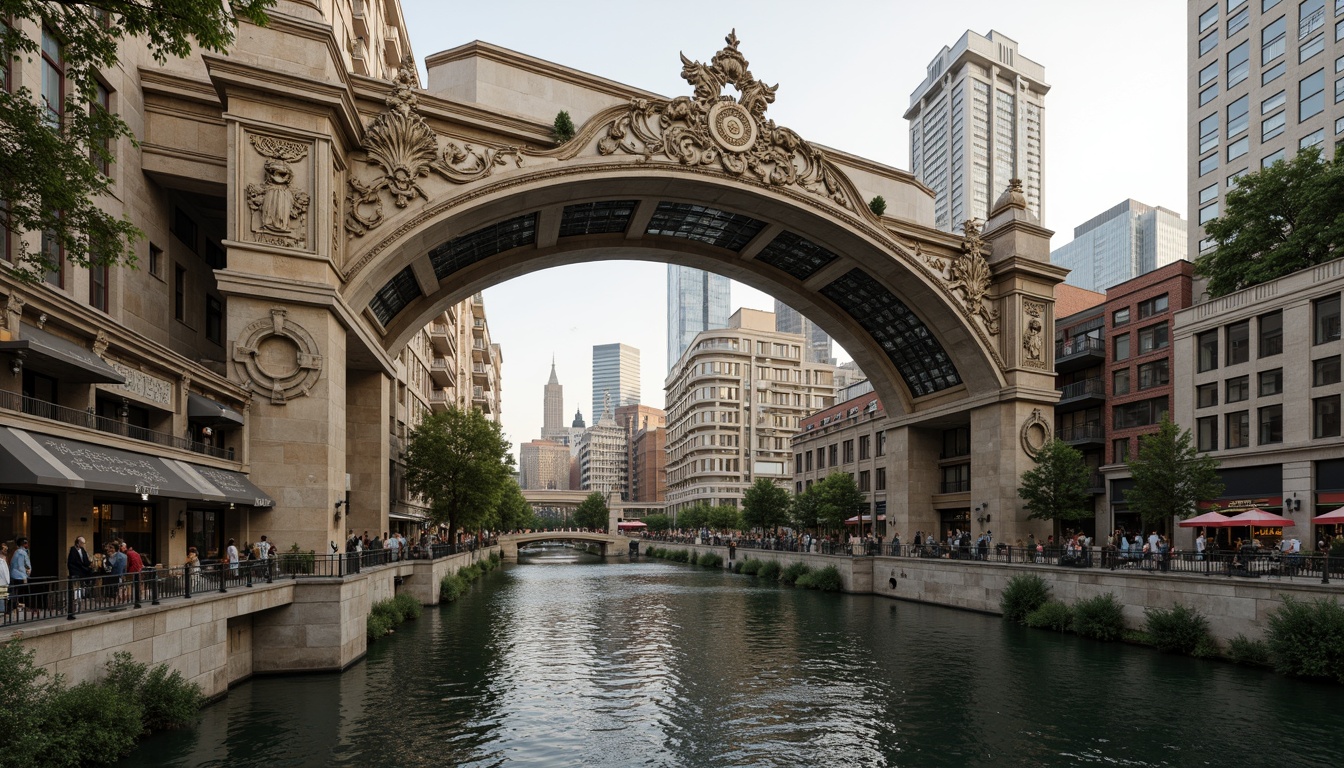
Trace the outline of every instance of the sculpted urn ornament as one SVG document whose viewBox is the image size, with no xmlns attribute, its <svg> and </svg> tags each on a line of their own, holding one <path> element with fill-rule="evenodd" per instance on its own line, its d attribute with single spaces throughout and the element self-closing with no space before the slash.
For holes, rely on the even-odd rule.
<svg viewBox="0 0 1344 768">
<path fill-rule="evenodd" d="M 646 159 L 662 156 L 686 165 L 716 170 L 771 186 L 796 186 L 824 197 L 850 210 L 854 208 L 836 170 L 824 154 L 792 131 L 763 118 L 769 104 L 773 102 L 778 86 L 769 86 L 754 78 L 739 48 L 735 30 L 725 38 L 727 45 L 706 64 L 681 56 L 683 67 L 681 75 L 693 88 L 693 95 L 666 100 L 633 99 L 626 113 L 611 122 L 597 145 L 600 155 L 623 153 L 640 155 Z M 731 84 L 740 94 L 736 100 L 722 91 Z"/>
</svg>

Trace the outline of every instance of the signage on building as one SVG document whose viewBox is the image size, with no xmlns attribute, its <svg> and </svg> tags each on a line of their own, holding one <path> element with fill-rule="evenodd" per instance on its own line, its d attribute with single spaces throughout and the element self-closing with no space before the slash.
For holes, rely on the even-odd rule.
<svg viewBox="0 0 1344 768">
<path fill-rule="evenodd" d="M 1211 502 L 1200 502 L 1199 506 L 1200 510 L 1211 510 L 1216 508 L 1221 511 L 1244 511 L 1255 508 L 1262 509 L 1269 509 L 1281 507 L 1283 503 L 1282 496 L 1269 496 L 1265 497 L 1229 499 L 1221 499 Z"/>
<path fill-rule="evenodd" d="M 173 386 L 170 382 L 133 369 L 114 361 L 107 361 L 110 366 L 125 378 L 125 383 L 121 385 L 110 385 L 105 388 L 110 391 L 121 391 L 134 395 L 139 399 L 164 406 L 167 410 L 172 410 L 172 396 Z"/>
</svg>

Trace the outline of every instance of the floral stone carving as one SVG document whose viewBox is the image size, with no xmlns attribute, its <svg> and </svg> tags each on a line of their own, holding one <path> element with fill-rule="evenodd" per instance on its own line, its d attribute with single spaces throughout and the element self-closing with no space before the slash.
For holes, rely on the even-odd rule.
<svg viewBox="0 0 1344 768">
<path fill-rule="evenodd" d="M 393 81 L 393 88 L 386 100 L 387 110 L 376 117 L 366 129 L 361 148 L 367 156 L 366 164 L 376 166 L 381 175 L 363 182 L 352 173 L 349 179 L 345 228 L 353 236 L 361 236 L 380 225 L 385 218 L 383 200 L 389 197 L 397 208 L 404 208 L 415 198 L 430 200 L 420 181 L 432 172 L 453 183 L 464 184 L 489 176 L 496 166 L 506 165 L 506 158 L 512 156 L 517 167 L 523 165 L 520 150 L 516 147 L 475 149 L 470 143 L 460 146 L 449 140 L 440 155 L 437 135 L 417 110 L 418 100 L 415 91 L 417 80 L 414 59 L 407 55 Z"/>
<path fill-rule="evenodd" d="M 287 310 L 275 308 L 270 311 L 270 317 L 254 321 L 243 329 L 233 351 L 233 358 L 236 370 L 246 387 L 267 392 L 273 404 L 282 405 L 289 400 L 308 394 L 321 376 L 324 363 L 318 344 L 304 328 L 287 318 Z"/>
<path fill-rule="evenodd" d="M 1023 365 L 1027 367 L 1042 369 L 1046 368 L 1043 339 L 1045 303 L 1025 299 L 1023 307 L 1027 318 L 1024 327 L 1022 344 L 1024 353 Z"/>
<path fill-rule="evenodd" d="M 682 57 L 682 76 L 693 88 L 693 95 L 666 100 L 633 99 L 626 113 L 612 121 L 598 144 L 599 154 L 610 155 L 622 152 L 650 159 L 660 155 L 689 166 L 711 168 L 773 186 L 798 186 L 851 210 L 855 209 L 840 180 L 839 173 L 821 151 L 813 147 L 793 131 L 764 118 L 768 105 L 774 101 L 778 86 L 768 86 L 753 77 L 739 49 L 735 31 L 725 38 L 727 44 L 706 64 Z M 740 92 L 737 101 L 722 92 L 730 84 Z"/>
<path fill-rule="evenodd" d="M 969 316 L 979 318 L 990 335 L 997 335 L 999 331 L 999 311 L 990 306 L 991 300 L 986 297 L 993 273 L 984 257 L 990 253 L 990 245 L 982 240 L 978 222 L 968 219 L 963 225 L 962 253 L 945 265 L 941 260 L 926 258 L 926 264 L 941 271 L 946 265 L 948 289 L 961 292 L 965 309 Z"/>
<path fill-rule="evenodd" d="M 255 241 L 287 247 L 304 247 L 307 240 L 307 214 L 310 204 L 310 194 L 293 186 L 294 172 L 291 163 L 299 162 L 307 156 L 309 147 L 305 144 L 267 136 L 251 135 L 249 139 L 256 152 L 265 158 L 263 183 L 246 185 L 246 203 L 251 212 L 250 231 Z"/>
</svg>

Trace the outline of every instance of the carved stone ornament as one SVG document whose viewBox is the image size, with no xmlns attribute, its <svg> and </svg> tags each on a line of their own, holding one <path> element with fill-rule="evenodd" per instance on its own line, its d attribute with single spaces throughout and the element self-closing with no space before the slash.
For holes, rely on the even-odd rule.
<svg viewBox="0 0 1344 768">
<path fill-rule="evenodd" d="M 448 141 L 440 155 L 437 135 L 417 111 L 418 99 L 415 92 L 417 78 L 415 60 L 409 55 L 403 59 L 386 102 L 387 108 L 367 126 L 361 148 L 367 156 L 364 162 L 377 167 L 381 175 L 363 182 L 352 173 L 348 180 L 347 209 L 344 228 L 353 236 L 361 236 L 384 221 L 383 199 L 386 195 L 399 208 L 404 208 L 417 197 L 429 201 L 429 196 L 418 181 L 433 172 L 452 183 L 464 184 L 489 176 L 496 166 L 506 165 L 506 158 L 512 156 L 517 167 L 522 165 L 522 157 L 517 147 L 489 148 L 478 149 Z"/>
<path fill-rule="evenodd" d="M 99 329 L 91 345 L 91 350 L 96 356 L 101 357 L 103 356 L 110 343 L 110 338 L 105 329 Z"/>
<path fill-rule="evenodd" d="M 968 315 L 980 318 L 989 334 L 997 335 L 999 331 L 999 312 L 991 307 L 986 296 L 993 275 L 985 257 L 990 251 L 990 245 L 982 240 L 978 223 L 974 220 L 966 220 L 963 225 L 962 254 L 950 261 L 947 279 L 949 288 L 962 293 L 964 305 Z"/>
<path fill-rule="evenodd" d="M 666 100 L 632 99 L 627 112 L 609 123 L 598 145 L 599 154 L 610 155 L 622 152 L 649 159 L 660 155 L 688 166 L 716 169 L 734 176 L 751 178 L 771 186 L 797 186 L 853 211 L 854 206 L 840 182 L 840 174 L 820 150 L 813 147 L 793 131 L 763 118 L 768 105 L 774 101 L 778 86 L 768 86 L 753 77 L 739 49 L 735 31 L 725 38 L 728 44 L 706 64 L 681 56 L 683 67 L 681 75 L 693 88 L 693 95 Z M 728 84 L 737 88 L 738 100 L 722 93 Z"/>
<path fill-rule="evenodd" d="M 1045 303 L 1029 300 L 1024 300 L 1023 308 L 1027 318 L 1025 322 L 1022 340 L 1024 356 L 1023 361 L 1023 366 L 1045 370 L 1046 366 L 1044 350 L 1044 323 Z"/>
<path fill-rule="evenodd" d="M 11 291 L 8 295 L 4 306 L 3 319 L 6 329 L 15 334 L 20 333 L 20 323 L 24 307 L 27 302 L 21 294 Z"/>
<path fill-rule="evenodd" d="M 1031 458 L 1035 459 L 1039 453 L 1052 438 L 1050 423 L 1043 417 L 1040 409 L 1036 408 L 1022 426 L 1020 434 L 1021 444 L 1024 450 Z"/>
<path fill-rule="evenodd" d="M 310 204 L 310 194 L 293 184 L 295 174 L 291 164 L 301 161 L 307 156 L 309 148 L 306 144 L 268 136 L 250 135 L 249 140 L 255 151 L 265 159 L 262 184 L 250 183 L 245 189 L 247 205 L 250 210 L 250 231 L 254 241 L 286 247 L 304 247 L 307 242 L 307 215 Z"/>
<path fill-rule="evenodd" d="M 233 350 L 235 368 L 245 387 L 269 394 L 271 402 L 276 405 L 284 405 L 288 400 L 307 395 L 320 378 L 324 363 L 319 347 L 311 335 L 296 323 L 287 319 L 287 310 L 275 308 L 270 311 L 270 317 L 256 320 L 243 329 Z"/>
</svg>

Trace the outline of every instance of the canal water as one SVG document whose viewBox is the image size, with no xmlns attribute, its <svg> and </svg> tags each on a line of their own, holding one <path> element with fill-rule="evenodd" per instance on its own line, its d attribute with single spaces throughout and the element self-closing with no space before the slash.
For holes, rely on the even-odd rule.
<svg viewBox="0 0 1344 768">
<path fill-rule="evenodd" d="M 1296 681 L 1267 672 L 1013 626 L 997 617 L 867 596 L 827 594 L 757 583 L 753 578 L 656 561 L 621 564 L 586 562 L 571 550 L 554 550 L 485 576 L 457 603 L 432 610 L 371 647 L 367 658 L 343 674 L 257 678 L 233 689 L 226 700 L 205 709 L 199 728 L 151 737 L 124 764 L 139 766 L 621 766 L 1293 766 L 1343 766 L 1344 688 Z"/>
</svg>

